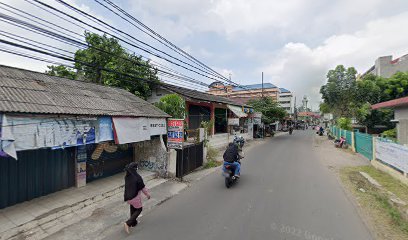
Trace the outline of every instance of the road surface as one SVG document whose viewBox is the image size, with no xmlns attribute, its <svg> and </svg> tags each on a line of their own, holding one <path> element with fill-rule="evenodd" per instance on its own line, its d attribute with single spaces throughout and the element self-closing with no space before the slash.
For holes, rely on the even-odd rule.
<svg viewBox="0 0 408 240">
<path fill-rule="evenodd" d="M 251 148 L 246 154 L 246 158 L 243 163 L 241 179 L 238 184 L 229 189 L 225 188 L 223 179 L 218 171 L 208 176 L 173 198 L 158 207 L 142 218 L 142 223 L 130 233 L 127 239 L 157 240 L 161 239 L 178 240 L 192 239 L 197 240 L 211 239 L 215 240 L 284 239 L 341 240 L 357 240 L 372 239 L 367 228 L 359 217 L 355 208 L 346 196 L 334 173 L 322 165 L 313 145 L 313 131 L 309 130 L 304 131 L 300 130 L 291 135 L 284 135 L 270 139 Z M 116 236 L 106 236 L 110 240 Z"/>
</svg>

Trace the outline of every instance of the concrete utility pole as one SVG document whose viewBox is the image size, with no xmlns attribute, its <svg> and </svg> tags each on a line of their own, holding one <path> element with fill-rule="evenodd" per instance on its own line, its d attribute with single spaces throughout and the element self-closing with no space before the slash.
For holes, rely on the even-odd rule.
<svg viewBox="0 0 408 240">
<path fill-rule="evenodd" d="M 262 73 L 262 93 L 261 94 L 263 99 L 264 95 L 264 84 L 263 71 Z"/>
</svg>

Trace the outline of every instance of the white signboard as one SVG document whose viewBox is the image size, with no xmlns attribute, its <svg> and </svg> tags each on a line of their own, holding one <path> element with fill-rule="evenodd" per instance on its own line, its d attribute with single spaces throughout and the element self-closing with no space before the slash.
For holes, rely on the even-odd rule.
<svg viewBox="0 0 408 240">
<path fill-rule="evenodd" d="M 139 142 L 147 140 L 150 140 L 149 122 L 147 118 L 140 118 L 118 117 L 112 117 L 115 133 L 115 144 L 123 144 L 128 143 Z"/>
<path fill-rule="evenodd" d="M 408 147 L 403 146 L 395 143 L 382 141 L 382 140 L 377 138 L 376 141 L 375 149 L 376 153 L 376 158 L 402 171 L 407 172 L 408 172 Z"/>
<path fill-rule="evenodd" d="M 149 118 L 149 131 L 151 136 L 168 134 L 167 133 L 166 118 Z"/>
<path fill-rule="evenodd" d="M 262 123 L 261 118 L 254 118 L 254 124 L 260 125 Z"/>
<path fill-rule="evenodd" d="M 228 118 L 228 125 L 239 126 L 239 118 Z"/>
</svg>

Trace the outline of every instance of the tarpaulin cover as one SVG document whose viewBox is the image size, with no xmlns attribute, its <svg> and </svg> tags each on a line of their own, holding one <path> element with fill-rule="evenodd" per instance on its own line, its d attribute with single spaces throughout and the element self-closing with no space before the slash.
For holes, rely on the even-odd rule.
<svg viewBox="0 0 408 240">
<path fill-rule="evenodd" d="M 236 116 L 240 118 L 244 118 L 247 117 L 247 114 L 243 112 L 241 107 L 230 105 L 228 105 L 228 107 Z"/>
<path fill-rule="evenodd" d="M 123 118 L 116 117 L 112 118 L 114 126 L 115 144 L 121 144 L 137 142 L 143 141 L 150 140 L 150 134 L 148 126 L 148 118 L 135 118 L 121 117 Z"/>
</svg>

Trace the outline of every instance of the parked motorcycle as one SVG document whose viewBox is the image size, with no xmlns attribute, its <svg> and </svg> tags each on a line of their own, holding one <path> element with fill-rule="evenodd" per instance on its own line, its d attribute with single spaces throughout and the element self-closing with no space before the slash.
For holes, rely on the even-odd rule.
<svg viewBox="0 0 408 240">
<path fill-rule="evenodd" d="M 291 127 L 289 130 L 289 134 L 292 135 L 293 129 Z"/>
</svg>

